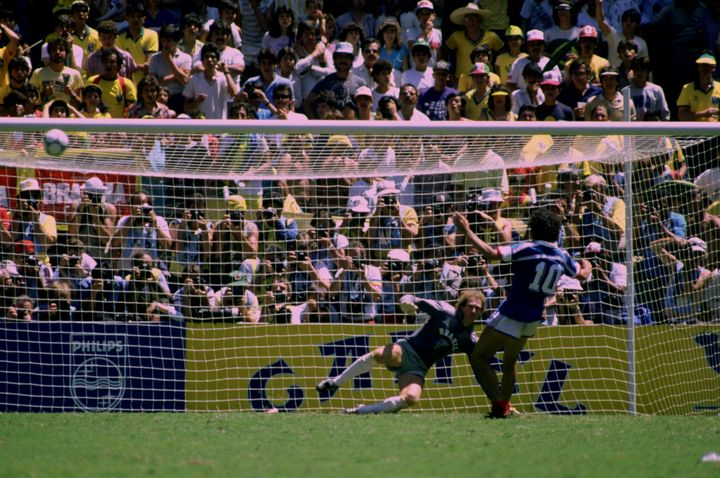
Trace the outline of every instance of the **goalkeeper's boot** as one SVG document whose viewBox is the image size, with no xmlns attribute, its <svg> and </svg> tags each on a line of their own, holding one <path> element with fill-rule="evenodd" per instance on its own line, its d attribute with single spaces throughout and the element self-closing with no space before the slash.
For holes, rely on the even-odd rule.
<svg viewBox="0 0 720 478">
<path fill-rule="evenodd" d="M 332 379 L 328 378 L 321 381 L 316 385 L 316 390 L 319 392 L 334 392 L 339 389 L 339 386 L 334 383 Z"/>
<path fill-rule="evenodd" d="M 359 411 L 362 406 L 362 405 L 354 407 L 345 409 L 344 409 L 342 413 L 347 414 L 359 414 Z"/>
</svg>

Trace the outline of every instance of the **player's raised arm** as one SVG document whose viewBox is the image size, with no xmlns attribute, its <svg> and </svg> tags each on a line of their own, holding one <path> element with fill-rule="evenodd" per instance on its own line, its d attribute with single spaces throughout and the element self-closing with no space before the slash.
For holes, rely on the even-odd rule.
<svg viewBox="0 0 720 478">
<path fill-rule="evenodd" d="M 471 243 L 477 247 L 480 252 L 486 259 L 491 260 L 499 259 L 501 256 L 497 248 L 490 245 L 481 239 L 471 230 L 469 221 L 464 215 L 458 212 L 455 212 L 452 217 L 454 223 L 457 229 L 465 235 Z"/>
</svg>

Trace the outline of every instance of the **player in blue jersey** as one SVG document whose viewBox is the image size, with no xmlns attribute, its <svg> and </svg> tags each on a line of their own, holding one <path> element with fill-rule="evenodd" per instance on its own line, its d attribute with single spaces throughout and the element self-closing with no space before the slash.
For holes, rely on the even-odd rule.
<svg viewBox="0 0 720 478">
<path fill-rule="evenodd" d="M 431 318 L 410 336 L 393 343 L 378 348 L 354 361 L 346 370 L 336 377 L 322 380 L 316 387 L 319 392 L 333 392 L 356 376 L 370 371 L 375 363 L 384 365 L 396 374 L 400 393 L 377 403 L 349 409 L 345 412 L 363 414 L 393 412 L 412 406 L 420 399 L 426 375 L 434 363 L 448 355 L 457 352 L 463 352 L 470 357 L 478 340 L 473 331 L 473 324 L 480 316 L 484 309 L 484 296 L 478 291 L 467 291 L 462 293 L 459 299 L 457 309 L 446 302 L 427 300 L 408 295 L 401 297 L 401 307 L 407 313 L 413 313 L 419 310 L 428 314 Z"/>
<path fill-rule="evenodd" d="M 556 245 L 562 223 L 559 215 L 547 208 L 537 208 L 530 213 L 529 226 L 531 241 L 520 242 L 511 246 L 490 246 L 474 234 L 466 217 L 459 213 L 453 214 L 453 220 L 458 230 L 466 235 L 469 243 L 475 245 L 486 260 L 499 260 L 511 263 L 512 283 L 508 296 L 490 317 L 471 356 L 471 363 L 476 375 L 492 406 L 488 418 L 507 418 L 510 414 L 510 400 L 516 380 L 515 367 L 518 357 L 528 338 L 534 335 L 537 327 L 542 320 L 546 299 L 555 294 L 557 282 L 563 274 L 582 280 L 587 279 L 591 271 L 591 264 L 583 258 L 578 264 L 567 252 Z M 491 365 L 491 361 L 499 350 L 503 350 L 502 383 L 498 381 L 497 375 Z"/>
</svg>

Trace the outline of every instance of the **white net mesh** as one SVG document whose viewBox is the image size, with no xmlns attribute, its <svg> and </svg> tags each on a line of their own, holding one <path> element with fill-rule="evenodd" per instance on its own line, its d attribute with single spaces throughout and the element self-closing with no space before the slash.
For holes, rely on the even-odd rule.
<svg viewBox="0 0 720 478">
<path fill-rule="evenodd" d="M 486 318 L 506 295 L 512 281 L 509 265 L 485 262 L 451 222 L 452 211 L 464 212 L 478 236 L 495 246 L 525 240 L 529 212 L 536 207 L 552 207 L 565 217 L 560 245 L 595 264 L 592 280 L 582 283 L 564 277 L 546 307 L 546 320 L 521 357 L 515 406 L 525 412 L 580 413 L 626 412 L 634 406 L 642 413 L 698 413 L 717 409 L 720 393 L 718 218 L 720 182 L 715 138 L 703 131 L 606 128 L 510 128 L 492 135 L 478 127 L 413 129 L 315 123 L 306 125 L 194 122 L 122 122 L 101 126 L 93 122 L 66 121 L 0 125 L 0 202 L 3 287 L 0 294 L 2 321 L 0 409 L 42 410 L 335 410 L 388 397 L 396 387 L 392 374 L 377 368 L 334 394 L 317 394 L 314 383 L 340 372 L 367 351 L 413 332 L 426 318 L 404 314 L 398 301 L 405 294 L 453 303 L 464 289 L 480 289 L 487 298 Z M 456 354 L 431 371 L 419 410 L 484 410 L 487 402 L 464 357 Z M 45 131 L 58 126 L 68 132 L 70 147 L 56 158 L 45 153 Z M 626 289 L 633 285 L 635 333 L 628 334 Z M 630 247 L 635 276 L 626 280 Z M 633 234 L 626 230 L 626 215 L 632 214 Z M 625 160 L 632 161 L 633 176 L 626 177 Z"/>
</svg>

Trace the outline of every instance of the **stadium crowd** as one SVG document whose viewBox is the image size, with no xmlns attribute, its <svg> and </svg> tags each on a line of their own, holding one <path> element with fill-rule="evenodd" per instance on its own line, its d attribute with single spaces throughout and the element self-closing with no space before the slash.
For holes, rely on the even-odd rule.
<svg viewBox="0 0 720 478">
<path fill-rule="evenodd" d="M 317 166 L 339 172 L 373 164 L 379 172 L 399 155 L 438 158 L 438 164 L 461 157 L 469 148 L 492 149 L 488 143 L 466 141 L 437 144 L 397 136 L 370 141 L 348 135 L 280 136 L 255 134 L 241 137 L 199 135 L 180 145 L 177 139 L 126 138 L 156 173 L 172 162 L 192 168 L 205 161 L 254 156 L 266 161 L 254 174 L 275 170 L 305 174 L 306 179 L 289 181 L 216 181 L 176 178 L 145 178 L 125 202 L 115 201 L 105 180 L 88 176 L 61 221 L 44 208 L 42 178 L 18 177 L 16 197 L 0 209 L 2 315 L 21 320 L 190 319 L 277 323 L 322 322 L 397 323 L 412 321 L 398 306 L 401 295 L 453 301 L 464 289 L 482 289 L 491 311 L 505 296 L 512 272 L 503 265 L 486 263 L 454 226 L 452 212 L 465 212 L 476 234 L 493 245 L 522 240 L 530 207 L 550 207 L 564 218 L 560 245 L 594 263 L 593 277 L 583 284 L 563 277 L 546 309 L 546 324 L 626 323 L 625 208 L 621 170 L 581 159 L 562 168 L 501 168 L 489 173 L 313 179 Z M 190 0 L 59 0 L 55 3 L 26 1 L 0 8 L 0 100 L 5 117 L 182 119 L 432 121 L 622 121 L 627 113 L 631 121 L 719 121 L 720 91 L 716 55 L 720 33 L 720 0 L 487 0 L 474 3 L 452 1 Z M 720 321 L 720 268 L 718 191 L 689 184 L 700 177 L 716 177 L 716 139 L 696 149 L 676 147 L 670 138 L 658 138 L 668 152 L 639 162 L 633 202 L 637 304 L 633 316 L 639 324 Z M 114 139 L 99 135 L 72 139 L 74 145 L 100 150 Z M 42 30 L 41 12 L 46 12 L 53 26 Z M 631 103 L 626 104 L 620 89 L 630 88 Z M 605 138 L 599 146 L 612 148 L 614 138 Z"/>
</svg>

